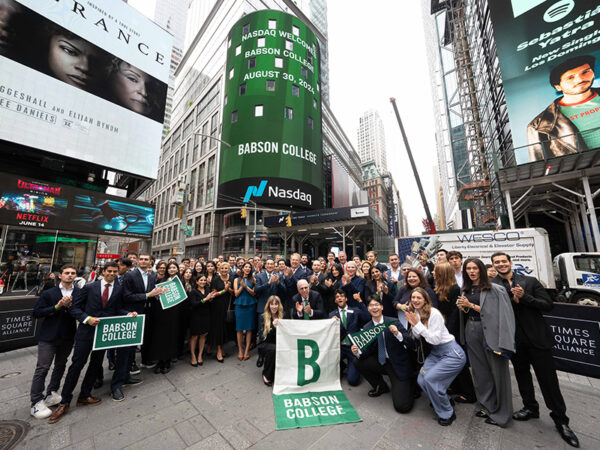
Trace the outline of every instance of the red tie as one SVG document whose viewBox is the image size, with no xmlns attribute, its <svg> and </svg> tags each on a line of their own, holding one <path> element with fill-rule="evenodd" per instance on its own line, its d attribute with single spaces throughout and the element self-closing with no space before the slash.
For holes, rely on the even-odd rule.
<svg viewBox="0 0 600 450">
<path fill-rule="evenodd" d="M 109 289 L 111 285 L 107 283 L 105 286 L 104 292 L 102 294 L 102 308 L 105 308 L 109 298 Z"/>
</svg>

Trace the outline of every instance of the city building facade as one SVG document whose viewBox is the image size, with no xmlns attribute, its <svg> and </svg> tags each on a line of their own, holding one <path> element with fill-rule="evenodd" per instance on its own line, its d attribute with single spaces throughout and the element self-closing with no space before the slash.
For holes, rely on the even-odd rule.
<svg viewBox="0 0 600 450">
<path fill-rule="evenodd" d="M 383 124 L 378 112 L 374 110 L 368 110 L 362 114 L 359 120 L 359 127 L 357 132 L 358 152 L 362 163 L 366 163 L 370 161 L 374 161 L 379 173 L 384 173 L 388 172 L 387 165 L 387 160 L 384 129 Z"/>
</svg>

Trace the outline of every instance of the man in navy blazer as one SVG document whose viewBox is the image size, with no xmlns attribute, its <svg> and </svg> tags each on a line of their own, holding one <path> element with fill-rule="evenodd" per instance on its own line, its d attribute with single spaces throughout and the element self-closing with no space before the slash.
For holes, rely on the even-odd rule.
<svg viewBox="0 0 600 450">
<path fill-rule="evenodd" d="M 31 407 L 31 414 L 36 418 L 41 419 L 49 417 L 52 412 L 48 407 L 58 404 L 62 397 L 57 393 L 64 373 L 68 357 L 72 350 L 76 326 L 76 322 L 68 311 L 72 304 L 73 296 L 76 296 L 79 290 L 73 283 L 77 275 L 77 268 L 72 265 L 62 265 L 59 276 L 60 284 L 42 292 L 33 310 L 33 318 L 44 318 L 38 338 L 38 357 L 30 391 Z M 44 398 L 45 379 L 54 360 L 54 366 L 45 399 Z"/>
<path fill-rule="evenodd" d="M 294 308 L 294 297 L 297 293 L 297 285 L 300 280 L 308 280 L 308 272 L 300 266 L 301 256 L 297 253 L 295 253 L 290 256 L 290 267 L 285 270 L 285 276 L 284 280 L 285 288 L 286 289 L 283 301 L 283 305 L 285 308 L 292 309 Z"/>
<path fill-rule="evenodd" d="M 390 378 L 393 404 L 396 411 L 400 413 L 408 413 L 412 408 L 414 403 L 413 388 L 413 370 L 409 355 L 409 349 L 414 348 L 414 341 L 408 332 L 396 318 L 383 316 L 383 306 L 382 301 L 377 295 L 372 295 L 367 300 L 367 307 L 372 319 L 365 325 L 364 330 L 386 322 L 393 322 L 377 339 L 364 349 L 359 356 L 359 350 L 355 345 L 351 347 L 353 353 L 358 356 L 354 361 L 355 366 L 359 372 L 374 388 L 367 393 L 371 397 L 377 397 L 391 390 L 385 382 L 382 375 L 386 375 Z"/>
<path fill-rule="evenodd" d="M 290 312 L 292 319 L 321 319 L 326 317 L 325 311 L 323 305 L 323 301 L 319 293 L 314 291 L 311 291 L 307 280 L 302 279 L 297 282 L 297 288 L 298 294 L 295 295 L 292 300 L 294 306 Z"/>
<path fill-rule="evenodd" d="M 82 370 L 89 358 L 90 362 L 81 385 L 81 390 L 77 402 L 77 406 L 94 405 L 100 403 L 101 399 L 91 395 L 94 382 L 102 364 L 104 356 L 104 350 L 92 351 L 95 328 L 100 322 L 100 318 L 122 315 L 138 316 L 136 312 L 129 313 L 122 305 L 123 294 L 121 286 L 116 280 L 118 272 L 118 265 L 114 262 L 108 262 L 102 270 L 103 278 L 88 284 L 76 293 L 70 313 L 80 324 L 75 334 L 75 345 L 72 360 L 61 393 L 62 398 L 59 406 L 52 414 L 49 419 L 49 423 L 55 423 L 68 412 L 73 393 Z M 132 384 L 137 384 L 136 380 L 132 380 Z"/>
<path fill-rule="evenodd" d="M 134 311 L 141 315 L 150 312 L 150 299 L 166 290 L 155 287 L 157 276 L 155 272 L 150 271 L 150 255 L 146 253 L 140 253 L 137 262 L 137 267 L 127 272 L 123 278 L 123 307 L 130 312 Z M 151 336 L 146 333 L 149 329 L 149 324 L 152 318 L 149 314 L 146 314 L 145 336 L 144 340 L 146 344 L 142 345 L 142 364 L 148 367 L 153 366 L 145 358 L 149 353 L 149 348 L 151 341 Z M 129 361 L 128 366 L 132 374 L 140 374 L 139 369 L 135 363 L 135 347 L 129 347 Z"/>
<path fill-rule="evenodd" d="M 351 350 L 351 342 L 347 335 L 353 333 L 360 331 L 363 325 L 370 320 L 370 316 L 364 304 L 360 303 L 358 308 L 352 308 L 348 307 L 346 294 L 343 290 L 338 289 L 335 294 L 335 302 L 338 306 L 333 312 L 329 313 L 329 317 L 338 320 L 340 324 L 340 362 L 341 366 L 340 374 L 342 374 L 345 365 L 344 361 L 347 361 L 347 377 L 348 383 L 352 386 L 356 386 L 360 384 L 360 374 L 353 363 L 355 356 Z"/>
</svg>

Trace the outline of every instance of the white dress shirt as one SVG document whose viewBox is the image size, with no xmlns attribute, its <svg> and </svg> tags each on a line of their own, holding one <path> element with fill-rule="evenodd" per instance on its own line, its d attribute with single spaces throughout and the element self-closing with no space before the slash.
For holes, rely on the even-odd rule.
<svg viewBox="0 0 600 450">
<path fill-rule="evenodd" d="M 72 284 L 70 289 L 66 289 L 61 282 L 59 285 L 59 287 L 63 296 L 71 296 L 74 289 L 74 287 Z"/>
<path fill-rule="evenodd" d="M 417 317 L 419 318 L 419 322 L 412 328 L 412 332 L 415 337 L 423 337 L 430 345 L 438 345 L 445 344 L 454 340 L 455 340 L 454 336 L 448 332 L 444 322 L 444 319 L 440 311 L 432 307 L 427 327 L 420 321 L 420 316 L 418 311 L 416 311 Z"/>
</svg>

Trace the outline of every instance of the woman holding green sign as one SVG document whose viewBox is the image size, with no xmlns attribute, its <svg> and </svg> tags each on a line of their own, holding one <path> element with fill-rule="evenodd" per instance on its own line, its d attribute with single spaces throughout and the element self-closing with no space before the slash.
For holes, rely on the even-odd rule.
<svg viewBox="0 0 600 450">
<path fill-rule="evenodd" d="M 251 342 L 252 331 L 255 329 L 255 312 L 257 300 L 254 292 L 255 280 L 252 273 L 252 264 L 249 262 L 245 262 L 242 267 L 242 276 L 235 279 L 234 284 L 234 290 L 236 298 L 234 303 L 235 307 L 236 330 L 238 349 L 238 360 L 248 360 Z M 244 332 L 246 340 L 244 349 Z"/>
<path fill-rule="evenodd" d="M 166 374 L 171 370 L 171 359 L 176 358 L 178 349 L 179 325 L 179 311 L 177 307 L 163 309 L 157 297 L 152 304 L 152 312 L 153 316 L 151 333 L 152 339 L 150 354 L 152 360 L 158 361 L 154 371 L 157 375 L 159 373 Z M 160 283 L 173 280 L 178 275 L 179 271 L 177 264 L 173 263 L 168 263 L 166 270 L 166 276 L 156 281 Z"/>
</svg>

